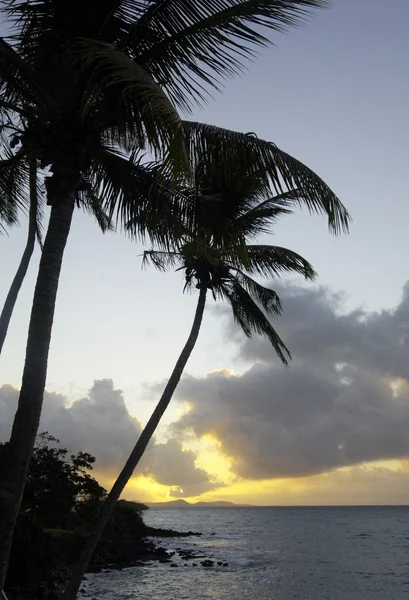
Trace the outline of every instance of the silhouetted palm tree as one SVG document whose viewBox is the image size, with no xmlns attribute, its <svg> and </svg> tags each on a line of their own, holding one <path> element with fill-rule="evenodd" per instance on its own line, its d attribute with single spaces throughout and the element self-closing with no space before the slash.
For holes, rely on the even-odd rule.
<svg viewBox="0 0 409 600">
<path fill-rule="evenodd" d="M 282 308 L 280 300 L 275 291 L 256 282 L 255 276 L 275 278 L 284 273 L 297 273 L 312 281 L 315 274 L 311 265 L 299 255 L 285 248 L 266 245 L 248 244 L 247 240 L 269 230 L 271 225 L 280 217 L 291 212 L 289 206 L 301 196 L 297 190 L 271 198 L 264 198 L 265 189 L 263 178 L 258 175 L 247 172 L 238 172 L 235 180 L 230 186 L 215 186 L 216 170 L 202 163 L 195 171 L 196 187 L 190 191 L 194 200 L 195 215 L 191 229 L 186 228 L 181 235 L 179 246 L 173 250 L 151 250 L 144 253 L 144 263 L 152 262 L 159 270 L 164 271 L 170 268 L 183 271 L 185 276 L 185 290 L 198 290 L 199 294 L 197 307 L 189 337 L 179 357 L 161 398 L 109 494 L 96 524 L 74 569 L 63 600 L 74 600 L 93 552 L 122 492 L 136 468 L 170 401 L 197 340 L 205 308 L 207 293 L 211 292 L 215 300 L 226 300 L 230 305 L 234 318 L 248 337 L 255 333 L 267 337 L 282 362 L 286 365 L 290 354 L 268 318 L 280 316 Z"/>
<path fill-rule="evenodd" d="M 137 151 L 128 152 L 125 147 L 132 135 L 137 146 L 146 142 L 138 137 L 138 127 L 143 128 L 147 141 L 159 151 L 159 147 L 175 146 L 172 130 L 175 121 L 179 128 L 180 148 L 183 142 L 183 132 L 176 112 L 157 86 L 175 120 L 169 123 L 159 107 L 155 114 L 155 102 L 151 102 L 150 90 L 133 102 L 129 101 L 130 107 L 121 124 L 111 108 L 113 89 L 105 96 L 103 92 L 97 92 L 90 76 L 87 85 L 74 85 L 75 75 L 69 68 L 52 73 L 56 83 L 51 81 L 50 66 L 41 62 L 36 55 L 21 56 L 17 51 L 3 43 L 1 47 L 3 60 L 6 54 L 10 68 L 5 70 L 3 61 L 3 92 L 0 103 L 13 105 L 13 113 L 18 116 L 19 146 L 14 157 L 21 160 L 21 165 L 37 156 L 41 167 L 51 171 L 44 179 L 48 204 L 52 207 L 42 254 L 32 307 L 21 391 L 9 447 L 9 470 L 3 478 L 0 488 L 0 588 L 4 580 L 14 525 L 41 412 L 55 303 L 63 255 L 70 228 L 73 211 L 76 204 L 92 211 L 98 215 L 101 225 L 108 226 L 104 208 L 111 212 L 126 195 L 126 187 L 132 181 L 132 204 L 139 209 L 138 198 L 148 200 L 154 176 L 149 168 L 141 164 Z M 111 85 L 118 94 L 129 94 L 129 81 Z M 165 131 L 165 120 L 169 139 L 160 130 Z"/>
<path fill-rule="evenodd" d="M 31 159 L 29 167 L 29 207 L 28 209 L 29 217 L 27 239 L 23 254 L 7 295 L 0 316 L 0 354 L 1 354 L 16 301 L 27 271 L 34 249 L 36 237 L 39 236 L 39 207 L 38 196 L 37 173 L 37 160 Z"/>
<path fill-rule="evenodd" d="M 13 118 L 17 125 L 20 146 L 15 156 L 24 161 L 36 156 L 41 167 L 51 172 L 46 181 L 47 199 L 51 212 L 34 294 L 20 397 L 10 441 L 9 469 L 0 486 L 0 590 L 3 586 L 14 526 L 40 418 L 59 275 L 75 204 L 90 206 L 104 219 L 104 213 L 112 214 L 120 203 L 121 212 L 138 214 L 151 198 L 152 175 L 134 158 L 142 147 L 164 159 L 162 170 L 174 177 L 187 176 L 188 165 L 185 140 L 186 129 L 197 132 L 194 126 L 181 122 L 175 106 L 185 110 L 206 98 L 206 86 L 217 86 L 223 78 L 240 70 L 244 56 L 268 41 L 260 32 L 260 26 L 280 30 L 299 23 L 313 7 L 323 6 L 324 0 L 157 0 L 42 0 L 3 0 L 8 16 L 14 19 L 13 43 L 0 42 L 0 120 Z M 278 164 L 270 164 L 270 175 L 287 186 L 289 175 L 297 177 L 302 167 L 282 155 Z M 245 138 L 246 155 L 254 145 L 250 138 Z M 155 229 L 151 227 L 149 234 L 155 238 Z"/>
</svg>

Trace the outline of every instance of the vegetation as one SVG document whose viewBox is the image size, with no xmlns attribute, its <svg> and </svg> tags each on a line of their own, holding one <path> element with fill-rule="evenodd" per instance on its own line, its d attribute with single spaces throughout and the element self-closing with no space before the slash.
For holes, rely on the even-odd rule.
<svg viewBox="0 0 409 600">
<path fill-rule="evenodd" d="M 84 452 L 69 454 L 67 450 L 59 446 L 59 441 L 46 432 L 38 436 L 31 460 L 25 490 L 18 517 L 6 584 L 7 589 L 24 597 L 48 598 L 52 599 L 60 597 L 63 586 L 76 557 L 82 546 L 85 535 L 92 527 L 102 499 L 106 496 L 106 492 L 89 473 L 95 461 L 94 457 Z M 140 514 L 146 506 L 132 502 L 120 501 L 116 507 L 105 534 L 93 558 L 93 568 L 129 560 L 130 552 L 134 561 L 141 553 L 141 539 L 146 529 Z M 7 459 L 8 446 L 3 444 L 0 448 L 0 465 Z"/>
<path fill-rule="evenodd" d="M 178 0 L 141 3 L 134 0 L 91 0 L 86 3 L 70 0 L 46 1 L 4 0 L 6 16 L 13 21 L 13 40 L 0 42 L 0 115 L 15 144 L 14 164 L 36 158 L 49 175 L 44 179 L 50 214 L 33 300 L 19 403 L 10 438 L 10 468 L 4 476 L 0 490 L 0 589 L 4 583 L 12 537 L 41 414 L 53 320 L 59 278 L 74 207 L 78 204 L 93 213 L 102 227 L 106 229 L 115 210 L 121 215 L 132 216 L 137 233 L 163 237 L 163 228 L 155 226 L 163 217 L 163 198 L 158 185 L 152 190 L 157 170 L 141 163 L 140 151 L 147 150 L 162 162 L 159 171 L 174 178 L 190 177 L 188 159 L 193 138 L 199 139 L 197 126 L 181 121 L 177 109 L 188 110 L 194 102 L 205 100 L 205 85 L 216 87 L 221 79 L 240 70 L 243 58 L 256 46 L 267 42 L 258 27 L 281 30 L 299 23 L 310 9 L 324 4 L 323 0 L 294 0 L 278 3 L 265 0 L 205 0 L 183 3 Z M 337 216 L 330 205 L 328 190 L 322 181 L 296 161 L 272 146 L 258 147 L 250 137 L 231 136 L 227 147 L 225 132 L 218 137 L 202 126 L 199 141 L 207 148 L 209 157 L 239 153 L 244 161 L 252 154 L 252 164 L 278 185 L 302 184 L 312 203 L 324 202 L 331 226 L 338 227 Z M 178 196 L 176 204 L 164 202 L 168 220 L 183 207 Z"/>
<path fill-rule="evenodd" d="M 291 355 L 268 318 L 279 316 L 282 309 L 279 297 L 275 291 L 258 283 L 253 276 L 275 278 L 284 273 L 297 273 L 312 281 L 315 275 L 312 266 L 301 256 L 285 248 L 266 245 L 249 244 L 248 241 L 269 230 L 278 218 L 291 212 L 290 207 L 302 197 L 298 189 L 275 197 L 267 196 L 263 179 L 248 170 L 236 175 L 235 182 L 227 186 L 216 177 L 217 173 L 203 157 L 194 171 L 196 187 L 190 190 L 194 207 L 194 220 L 192 226 L 182 228 L 178 245 L 173 249 L 152 250 L 144 252 L 144 262 L 151 262 L 159 269 L 176 268 L 183 271 L 185 280 L 184 290 L 199 292 L 198 303 L 190 334 L 161 397 L 124 467 L 108 495 L 93 531 L 89 537 L 76 565 L 63 600 L 74 600 L 92 554 L 117 501 L 133 473 L 169 404 L 198 338 L 209 291 L 215 300 L 224 300 L 230 304 L 234 318 L 248 337 L 255 333 L 266 337 L 285 366 Z"/>
<path fill-rule="evenodd" d="M 39 229 L 39 192 L 37 182 L 37 171 L 38 167 L 36 159 L 31 159 L 28 167 L 29 207 L 29 218 L 27 240 L 25 248 L 18 268 L 9 290 L 0 315 L 0 355 L 2 350 L 17 298 L 27 272 L 34 249 L 36 237 L 41 241 Z"/>
<path fill-rule="evenodd" d="M 282 312 L 278 295 L 256 281 L 255 276 L 272 277 L 294 271 L 312 279 L 314 270 L 301 256 L 282 248 L 249 244 L 251 240 L 298 204 L 327 216 L 331 232 L 347 231 L 350 216 L 331 189 L 311 170 L 270 142 L 245 134 L 181 119 L 179 111 L 185 113 L 205 101 L 211 89 L 218 89 L 223 79 L 240 71 L 246 58 L 268 42 L 263 30 L 283 30 L 301 23 L 314 8 L 326 5 L 325 0 L 183 0 L 156 1 L 118 0 L 3 0 L 2 8 L 11 26 L 11 37 L 0 39 L 0 117 L 3 146 L 0 163 L 0 221 L 7 225 L 16 222 L 18 210 L 27 207 L 30 217 L 27 245 L 0 319 L 0 350 L 33 249 L 37 224 L 39 189 L 43 190 L 50 212 L 33 300 L 19 402 L 9 443 L 2 448 L 4 470 L 0 468 L 0 590 L 4 585 L 11 547 L 13 566 L 35 539 L 42 545 L 43 566 L 60 559 L 54 545 L 65 548 L 60 562 L 67 564 L 78 551 L 78 536 L 89 539 L 64 596 L 73 599 L 83 572 L 120 495 L 170 400 L 198 336 L 208 292 L 230 303 L 234 316 L 247 336 L 256 333 L 267 336 L 284 364 L 290 354 L 267 317 Z M 186 289 L 199 289 L 199 301 L 191 333 L 157 408 L 100 512 L 105 493 L 87 473 L 93 458 L 85 454 L 68 457 L 66 451 L 49 446 L 53 439 L 45 437 L 35 446 L 42 407 L 55 305 L 64 252 L 76 206 L 91 213 L 103 231 L 121 226 L 134 238 L 149 238 L 155 248 L 144 255 L 159 268 L 178 267 L 184 269 Z M 55 470 L 55 485 L 42 487 L 45 473 Z M 15 585 L 18 571 L 9 567 L 8 586 Z M 122 504 L 121 519 L 134 509 Z"/>
</svg>

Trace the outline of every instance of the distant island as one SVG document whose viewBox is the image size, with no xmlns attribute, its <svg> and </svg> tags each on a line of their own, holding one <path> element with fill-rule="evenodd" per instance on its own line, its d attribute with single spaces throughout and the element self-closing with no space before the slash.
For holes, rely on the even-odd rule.
<svg viewBox="0 0 409 600">
<path fill-rule="evenodd" d="M 232 502 L 226 501 L 204 502 L 203 501 L 192 503 L 186 501 L 186 500 L 180 499 L 164 502 L 146 502 L 145 504 L 150 508 L 196 508 L 200 507 L 205 508 L 233 507 L 246 507 L 252 505 L 246 504 L 236 504 Z"/>
</svg>

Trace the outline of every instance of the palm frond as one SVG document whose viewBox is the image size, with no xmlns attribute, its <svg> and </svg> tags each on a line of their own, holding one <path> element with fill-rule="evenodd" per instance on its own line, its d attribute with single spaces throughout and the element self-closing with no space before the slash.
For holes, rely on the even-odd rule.
<svg viewBox="0 0 409 600">
<path fill-rule="evenodd" d="M 253 333 L 267 337 L 283 364 L 288 365 L 288 359 L 291 359 L 291 354 L 278 334 L 272 326 L 267 317 L 254 301 L 248 292 L 242 287 L 238 281 L 233 278 L 223 285 L 223 291 L 231 306 L 235 321 L 239 324 L 247 337 L 252 337 Z"/>
<path fill-rule="evenodd" d="M 248 239 L 253 238 L 261 234 L 271 233 L 271 226 L 276 223 L 281 216 L 290 214 L 293 212 L 284 206 L 281 206 L 274 198 L 269 201 L 265 201 L 258 206 L 246 212 L 238 217 L 235 222 L 237 229 L 243 233 Z"/>
<path fill-rule="evenodd" d="M 110 118 L 123 135 L 130 134 L 134 137 L 134 144 L 139 139 L 146 140 L 150 148 L 158 157 L 162 156 L 164 148 L 172 148 L 172 159 L 177 166 L 176 170 L 188 174 L 188 167 L 182 123 L 178 114 L 173 105 L 162 89 L 145 69 L 111 44 L 91 39 L 81 39 L 70 42 L 66 55 L 67 58 L 73 60 L 79 75 L 86 76 L 88 81 L 83 100 L 83 111 L 88 112 L 92 107 L 91 99 L 102 94 L 109 107 Z"/>
<path fill-rule="evenodd" d="M 182 263 L 182 259 L 181 255 L 177 252 L 148 250 L 143 252 L 142 266 L 145 267 L 151 263 L 160 271 L 164 272 L 169 269 L 173 269 L 177 267 Z"/>
<path fill-rule="evenodd" d="M 191 192 L 188 215 L 188 220 L 186 223 L 186 228 L 188 236 L 193 239 L 204 249 L 207 247 L 212 249 L 216 248 L 241 256 L 244 261 L 247 254 L 245 248 L 246 242 L 246 230 L 236 226 L 236 221 L 230 213 L 229 207 L 233 204 L 235 205 L 234 212 L 240 204 L 239 198 L 233 201 L 227 200 L 222 196 L 208 192 L 199 195 L 192 190 Z"/>
<path fill-rule="evenodd" d="M 102 232 L 113 231 L 114 228 L 108 214 L 103 210 L 101 200 L 97 192 L 99 190 L 94 190 L 92 184 L 83 178 L 81 182 L 80 189 L 77 193 L 77 205 L 85 211 L 95 218 Z"/>
<path fill-rule="evenodd" d="M 271 313 L 275 316 L 280 316 L 282 312 L 282 305 L 278 294 L 273 290 L 262 285 L 244 273 L 244 272 L 236 268 L 236 272 L 232 276 L 239 285 L 248 292 L 248 294 L 260 304 L 267 313 Z"/>
<path fill-rule="evenodd" d="M 144 13 L 130 30 L 129 44 L 138 62 L 147 68 L 175 102 L 185 110 L 190 110 L 192 100 L 201 104 L 208 98 L 210 88 L 218 89 L 223 80 L 243 70 L 243 61 L 254 56 L 256 48 L 267 45 L 269 40 L 262 32 L 262 28 L 281 32 L 305 22 L 312 9 L 326 6 L 326 0 L 159 0 L 148 3 Z"/>
<path fill-rule="evenodd" d="M 248 205 L 244 205 L 241 215 L 244 216 L 250 216 L 253 214 L 258 214 L 265 209 L 267 210 L 272 209 L 286 209 L 287 213 L 282 214 L 289 214 L 293 211 L 289 207 L 302 196 L 302 192 L 297 189 L 293 189 L 274 196 L 269 196 L 269 194 L 265 194 L 263 189 L 259 186 L 255 189 L 255 193 L 249 197 L 249 201 Z"/>
<path fill-rule="evenodd" d="M 188 205 L 190 200 L 173 188 L 167 186 L 167 182 L 163 177 L 157 164 L 150 162 L 143 163 L 143 155 L 134 154 L 128 157 L 111 148 L 103 147 L 95 156 L 93 183 L 93 189 L 101 200 L 103 209 L 111 220 L 123 228 L 132 237 L 144 241 L 147 234 L 153 242 L 168 248 L 172 240 L 179 237 L 184 229 L 185 216 L 190 212 Z"/>
<path fill-rule="evenodd" d="M 46 94 L 46 88 L 41 87 L 38 80 L 33 71 L 33 66 L 28 62 L 9 44 L 2 38 L 0 38 L 0 90 L 1 94 L 0 109 L 2 111 L 14 112 L 22 116 L 28 117 L 30 114 L 30 107 L 35 104 L 37 111 L 42 111 L 44 117 L 47 113 L 47 109 L 49 105 L 49 98 Z"/>
<path fill-rule="evenodd" d="M 135 0 L 86 0 L 59 0 L 55 1 L 45 0 L 3 0 L 3 13 L 12 24 L 13 32 L 13 39 L 23 40 L 25 46 L 34 47 L 41 43 L 50 46 L 61 47 L 67 40 L 77 37 L 90 37 L 99 38 L 103 37 L 111 42 L 120 41 L 130 25 L 140 18 L 146 8 L 146 3 Z"/>
<path fill-rule="evenodd" d="M 30 203 L 27 183 L 29 174 L 28 169 L 27 162 L 22 158 L 12 155 L 11 151 L 7 147 L 2 150 L 6 158 L 0 161 L 0 221 L 10 226 L 18 222 L 18 211 L 27 212 Z"/>
<path fill-rule="evenodd" d="M 316 278 L 316 273 L 310 263 L 299 254 L 283 247 L 267 245 L 247 245 L 248 261 L 249 265 L 246 269 L 250 274 L 273 278 L 286 274 L 296 273 L 302 275 L 306 279 L 312 281 Z"/>
<path fill-rule="evenodd" d="M 194 166 L 205 160 L 220 167 L 218 175 L 220 184 L 228 185 L 233 183 L 237 173 L 243 172 L 256 174 L 264 184 L 266 188 L 274 189 L 276 194 L 282 194 L 296 190 L 302 190 L 302 197 L 295 200 L 300 204 L 306 206 L 309 211 L 327 215 L 329 228 L 334 233 L 347 232 L 350 219 L 349 213 L 335 194 L 323 180 L 310 169 L 287 153 L 279 149 L 275 144 L 260 139 L 250 135 L 231 131 L 221 128 L 195 122 L 184 121 L 185 132 L 191 161 Z"/>
<path fill-rule="evenodd" d="M 93 193 L 99 197 L 110 220 L 115 218 L 117 222 L 123 225 L 133 217 L 137 208 L 149 199 L 152 186 L 154 181 L 148 165 L 146 167 L 141 165 L 141 157 L 136 155 L 131 157 L 126 156 L 117 149 L 101 146 L 100 150 L 94 153 L 94 161 L 91 173 L 93 178 L 92 183 Z M 133 203 L 129 202 L 128 195 L 132 192 Z M 126 195 L 127 201 L 123 202 Z"/>
</svg>

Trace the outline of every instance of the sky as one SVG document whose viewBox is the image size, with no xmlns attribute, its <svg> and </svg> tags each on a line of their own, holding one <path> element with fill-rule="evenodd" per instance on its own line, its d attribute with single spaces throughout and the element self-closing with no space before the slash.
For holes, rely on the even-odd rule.
<svg viewBox="0 0 409 600">
<path fill-rule="evenodd" d="M 226 306 L 209 304 L 198 343 L 177 393 L 142 464 L 125 493 L 125 497 L 149 501 L 176 498 L 222 500 L 260 504 L 407 504 L 409 484 L 409 397 L 408 349 L 409 303 L 407 257 L 409 253 L 409 207 L 406 177 L 409 160 L 408 1 L 400 0 L 333 0 L 331 9 L 318 11 L 308 24 L 285 35 L 272 35 L 276 46 L 263 50 L 245 75 L 227 82 L 224 91 L 189 118 L 256 135 L 271 141 L 312 168 L 333 188 L 354 218 L 349 236 L 330 236 L 324 219 L 302 212 L 283 218 L 272 235 L 259 240 L 289 247 L 311 261 L 320 276 L 314 285 L 287 278 L 273 284 L 284 300 L 284 316 L 273 324 L 294 354 L 290 369 L 282 368 L 262 340 L 247 340 L 234 326 Z M 141 269 L 141 247 L 118 233 L 101 234 L 90 217 L 77 210 L 63 264 L 50 355 L 42 426 L 71 448 L 87 450 L 97 455 L 97 476 L 108 487 L 123 464 L 143 424 L 148 419 L 188 335 L 195 306 L 195 296 L 182 294 L 182 275 Z M 7 439 L 17 401 L 22 372 L 29 314 L 39 257 L 37 250 L 18 302 L 0 362 L 0 439 Z M 24 247 L 27 223 L 23 219 L 19 227 L 0 237 L 0 298 L 5 296 Z"/>
</svg>

